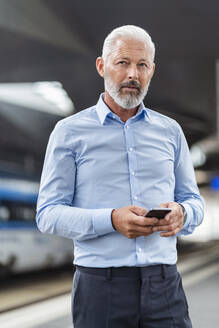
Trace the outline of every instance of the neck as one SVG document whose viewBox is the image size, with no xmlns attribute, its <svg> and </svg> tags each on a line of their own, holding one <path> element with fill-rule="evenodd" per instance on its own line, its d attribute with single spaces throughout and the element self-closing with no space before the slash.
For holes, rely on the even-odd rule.
<svg viewBox="0 0 219 328">
<path fill-rule="evenodd" d="M 125 122 L 130 118 L 135 115 L 136 115 L 138 108 L 138 106 L 134 108 L 130 109 L 127 109 L 123 108 L 117 104 L 114 100 L 109 94 L 106 90 L 105 92 L 104 99 L 104 101 L 111 110 L 114 113 L 119 116 L 122 121 Z"/>
</svg>

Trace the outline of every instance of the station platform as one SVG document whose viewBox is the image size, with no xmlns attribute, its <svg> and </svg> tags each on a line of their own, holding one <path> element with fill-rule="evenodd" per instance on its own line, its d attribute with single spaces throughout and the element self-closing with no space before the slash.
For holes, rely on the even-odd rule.
<svg viewBox="0 0 219 328">
<path fill-rule="evenodd" d="M 179 263 L 178 268 L 181 274 L 189 305 L 190 314 L 193 324 L 193 328 L 219 328 L 219 303 L 218 299 L 219 293 L 219 261 L 215 260 L 207 263 L 203 262 L 200 267 L 200 257 L 195 260 L 194 258 L 188 261 L 183 261 Z M 13 310 L 0 314 L 0 328 L 16 328 L 20 327 L 25 328 L 73 328 L 71 316 L 71 293 L 67 293 L 67 294 L 20 308 L 20 309 Z M 207 255 L 201 257 L 204 259 Z M 195 270 L 195 266 L 199 269 Z M 191 268 L 190 272 L 187 268 Z"/>
<path fill-rule="evenodd" d="M 219 270 L 216 273 L 200 282 L 185 288 L 186 293 L 189 306 L 189 310 L 193 325 L 193 328 L 219 328 Z M 217 268 L 219 269 L 219 264 Z"/>
</svg>

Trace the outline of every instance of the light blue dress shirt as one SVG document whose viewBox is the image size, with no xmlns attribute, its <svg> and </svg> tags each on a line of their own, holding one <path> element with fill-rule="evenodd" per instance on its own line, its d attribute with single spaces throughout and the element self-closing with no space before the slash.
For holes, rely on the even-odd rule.
<svg viewBox="0 0 219 328">
<path fill-rule="evenodd" d="M 187 212 L 187 220 L 180 234 L 187 234 L 192 233 L 195 227 L 201 223 L 203 216 L 203 203 L 198 190 L 187 144 L 182 130 L 176 121 L 147 108 L 142 103 L 136 115 L 124 122 L 107 107 L 103 100 L 103 93 L 96 106 L 91 107 L 58 122 L 50 136 L 45 157 L 38 199 L 36 220 L 39 230 L 45 233 L 55 234 L 69 238 L 74 241 L 74 263 L 83 266 L 93 267 L 144 266 L 163 263 L 168 264 L 175 264 L 177 260 L 176 241 L 176 236 L 168 237 L 161 237 L 158 231 L 149 236 L 143 236 L 133 239 L 127 238 L 113 228 L 111 221 L 111 213 L 113 208 L 119 208 L 133 204 L 149 209 L 165 202 L 174 201 L 182 203 Z"/>
</svg>

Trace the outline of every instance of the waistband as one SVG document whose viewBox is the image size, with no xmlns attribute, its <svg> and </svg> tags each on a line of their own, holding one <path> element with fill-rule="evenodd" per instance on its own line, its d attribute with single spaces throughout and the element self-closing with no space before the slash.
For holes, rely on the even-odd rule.
<svg viewBox="0 0 219 328">
<path fill-rule="evenodd" d="M 91 274 L 108 278 L 119 277 L 134 278 L 138 279 L 139 278 L 154 276 L 158 275 L 162 275 L 163 278 L 173 275 L 177 272 L 177 268 L 175 264 L 174 265 L 160 264 L 161 265 L 156 265 L 141 267 L 116 267 L 102 268 L 86 267 L 77 265 L 76 264 L 75 269 L 83 273 Z"/>
</svg>

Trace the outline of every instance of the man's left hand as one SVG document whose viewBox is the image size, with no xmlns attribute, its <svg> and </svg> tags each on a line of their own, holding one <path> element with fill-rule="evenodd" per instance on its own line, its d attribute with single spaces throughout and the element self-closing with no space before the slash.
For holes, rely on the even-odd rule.
<svg viewBox="0 0 219 328">
<path fill-rule="evenodd" d="M 184 216 L 182 208 L 178 203 L 174 202 L 167 202 L 169 203 L 160 204 L 159 208 L 160 207 L 171 208 L 171 212 L 166 215 L 164 219 L 160 219 L 159 221 L 152 229 L 153 232 L 158 231 L 162 231 L 161 235 L 159 236 L 166 237 L 173 236 L 177 234 L 182 228 L 183 226 Z"/>
</svg>

